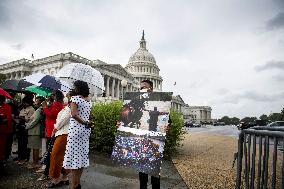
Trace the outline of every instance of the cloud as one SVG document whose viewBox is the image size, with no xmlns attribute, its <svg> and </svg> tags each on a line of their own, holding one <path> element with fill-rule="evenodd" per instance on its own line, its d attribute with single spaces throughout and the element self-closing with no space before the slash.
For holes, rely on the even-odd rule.
<svg viewBox="0 0 284 189">
<path fill-rule="evenodd" d="M 273 93 L 274 92 L 268 93 L 258 92 L 250 90 L 251 91 L 242 91 L 244 92 L 226 94 L 222 96 L 218 96 L 220 97 L 216 100 L 211 102 L 214 103 L 220 103 L 237 104 L 244 101 L 245 100 L 251 101 L 256 103 L 265 102 L 275 102 L 283 99 L 284 97 L 284 90 L 283 92 Z"/>
<path fill-rule="evenodd" d="M 0 57 L 0 64 L 8 62 L 8 59 L 3 57 Z"/>
<path fill-rule="evenodd" d="M 0 22 L 1 28 L 6 27 L 10 21 L 10 17 L 9 10 L 7 4 L 8 6 L 8 0 L 3 0 L 1 1 L 0 2 Z"/>
<path fill-rule="evenodd" d="M 282 82 L 284 81 L 284 75 L 280 74 L 272 76 L 273 79 L 277 81 Z"/>
<path fill-rule="evenodd" d="M 21 43 L 17 43 L 19 44 L 11 45 L 11 46 L 13 49 L 18 50 L 24 49 L 22 48 L 25 46 Z"/>
<path fill-rule="evenodd" d="M 256 66 L 255 69 L 257 71 L 261 71 L 275 69 L 284 70 L 284 61 L 273 61 L 273 60 L 268 62 L 264 65 L 260 66 Z"/>
<path fill-rule="evenodd" d="M 283 29 L 284 27 L 284 12 L 280 12 L 271 19 L 268 21 L 266 26 L 268 30 L 270 30 Z"/>
<path fill-rule="evenodd" d="M 189 0 L 169 1 L 165 2 L 161 0 L 155 1 L 146 0 L 142 2 L 129 0 L 121 1 L 75 1 L 71 3 L 67 0 L 58 1 L 54 0 L 45 1 L 27 0 L 23 1 L 13 0 L 0 0 L 0 64 L 23 58 L 30 58 L 32 53 L 37 58 L 42 58 L 59 53 L 73 52 L 89 59 L 100 59 L 108 63 L 126 65 L 130 57 L 139 47 L 142 29 L 145 29 L 148 50 L 153 54 L 161 71 L 160 74 L 163 78 L 163 90 L 176 92 L 190 105 L 201 105 L 205 101 L 212 102 L 213 114 L 218 115 L 230 114 L 236 116 L 243 113 L 256 112 L 254 104 L 261 106 L 257 110 L 261 116 L 263 109 L 276 110 L 281 103 L 277 102 L 269 103 L 270 95 L 267 91 L 279 92 L 282 88 L 283 82 L 275 82 L 281 78 L 275 76 L 273 85 L 271 83 L 271 75 L 264 73 L 255 74 L 255 70 L 278 69 L 283 70 L 279 61 L 274 61 L 258 67 L 258 63 L 273 58 L 283 61 L 284 39 L 281 32 L 265 32 L 259 33 L 258 29 L 269 22 L 271 27 L 280 27 L 278 22 L 272 21 L 275 14 L 284 12 L 283 0 L 268 1 L 264 0 L 236 1 L 221 0 L 217 1 L 199 1 Z M 276 21 L 282 15 L 276 15 Z M 178 84 L 173 87 L 174 81 Z M 247 92 L 248 88 L 251 92 Z"/>
</svg>

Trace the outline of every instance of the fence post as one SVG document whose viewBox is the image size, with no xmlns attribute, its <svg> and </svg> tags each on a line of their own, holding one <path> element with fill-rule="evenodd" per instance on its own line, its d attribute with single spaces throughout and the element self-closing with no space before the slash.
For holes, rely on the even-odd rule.
<svg viewBox="0 0 284 189">
<path fill-rule="evenodd" d="M 244 132 L 242 130 L 239 136 L 238 143 L 238 151 L 237 166 L 237 172 L 236 185 L 236 189 L 240 189 L 241 187 L 241 181 L 242 165 L 243 149 L 244 136 Z"/>
</svg>

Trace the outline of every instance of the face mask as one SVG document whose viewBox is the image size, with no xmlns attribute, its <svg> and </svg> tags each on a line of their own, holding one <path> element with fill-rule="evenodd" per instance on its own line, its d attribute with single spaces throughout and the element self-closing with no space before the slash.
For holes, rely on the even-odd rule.
<svg viewBox="0 0 284 189">
<path fill-rule="evenodd" d="M 66 105 L 69 101 L 67 97 L 64 97 L 63 101 Z"/>
<path fill-rule="evenodd" d="M 148 92 L 148 90 L 146 89 L 141 89 L 140 92 Z"/>
</svg>

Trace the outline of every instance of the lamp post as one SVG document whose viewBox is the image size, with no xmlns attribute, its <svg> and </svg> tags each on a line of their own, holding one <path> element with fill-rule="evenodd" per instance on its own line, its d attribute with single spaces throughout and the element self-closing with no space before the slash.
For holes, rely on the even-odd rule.
<svg viewBox="0 0 284 189">
<path fill-rule="evenodd" d="M 127 84 L 127 80 L 123 79 L 121 82 L 122 90 L 122 102 L 124 99 L 125 91 Z"/>
</svg>

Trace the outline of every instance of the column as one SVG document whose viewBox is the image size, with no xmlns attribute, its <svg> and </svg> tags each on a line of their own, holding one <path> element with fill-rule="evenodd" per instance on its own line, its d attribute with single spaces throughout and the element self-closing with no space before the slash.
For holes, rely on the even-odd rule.
<svg viewBox="0 0 284 189">
<path fill-rule="evenodd" d="M 155 80 L 155 83 L 156 87 L 154 88 L 158 89 L 158 80 Z"/>
<path fill-rule="evenodd" d="M 106 97 L 110 96 L 109 95 L 109 83 L 110 77 L 106 75 L 107 79 L 106 86 Z"/>
<path fill-rule="evenodd" d="M 117 83 L 117 87 L 116 90 L 117 88 L 116 93 L 116 97 L 119 98 L 120 96 L 120 81 L 119 79 Z"/>
<path fill-rule="evenodd" d="M 16 72 L 16 79 L 20 79 L 20 73 L 18 72 Z"/>
<path fill-rule="evenodd" d="M 115 78 L 112 78 L 112 95 L 113 99 L 114 97 L 115 92 L 114 94 L 115 85 Z"/>
<path fill-rule="evenodd" d="M 24 76 L 24 72 L 23 71 L 19 72 L 21 73 L 21 80 Z"/>
</svg>

